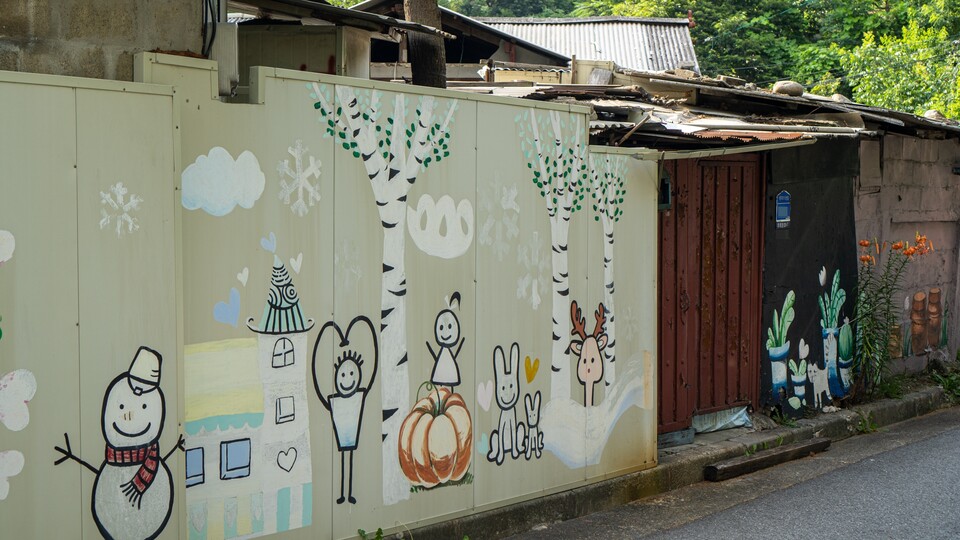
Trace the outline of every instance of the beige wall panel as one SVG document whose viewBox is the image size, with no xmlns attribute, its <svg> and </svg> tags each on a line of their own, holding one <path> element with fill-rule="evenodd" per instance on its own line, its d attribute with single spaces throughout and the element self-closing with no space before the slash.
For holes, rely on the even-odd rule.
<svg viewBox="0 0 960 540">
<path fill-rule="evenodd" d="M 619 397 L 611 390 L 624 376 L 637 381 L 637 386 L 631 386 L 637 398 L 621 415 L 603 451 L 601 463 L 588 468 L 588 479 L 602 479 L 654 466 L 656 457 L 656 271 L 657 229 L 656 188 L 657 163 L 632 159 L 628 153 L 591 147 L 594 162 L 609 160 L 622 167 L 625 194 L 618 206 L 623 213 L 614 224 L 613 263 L 615 292 L 612 317 L 608 317 L 607 330 L 615 339 L 616 366 L 614 384 L 603 386 L 604 400 Z M 590 259 L 591 305 L 608 301 L 601 292 L 605 292 L 607 282 L 603 264 L 605 239 L 602 221 L 592 219 L 600 214 L 592 208 L 597 199 L 591 196 L 591 204 L 584 209 L 591 218 L 589 231 L 590 243 Z"/>
<path fill-rule="evenodd" d="M 28 405 L 29 423 L 15 432 L 0 423 L 0 453 L 18 451 L 24 455 L 23 470 L 9 480 L 9 493 L 0 503 L 0 520 L 8 536 L 26 538 L 65 538 L 75 536 L 82 520 L 88 520 L 89 507 L 83 505 L 81 478 L 91 473 L 72 462 L 53 467 L 54 445 L 63 446 L 63 433 L 70 432 L 75 450 L 83 443 L 79 427 L 80 366 L 78 358 L 76 156 L 75 90 L 69 88 L 0 83 L 0 102 L 6 104 L 0 112 L 0 161 L 5 169 L 0 184 L 0 229 L 13 234 L 16 244 L 12 257 L 0 265 L 0 377 L 18 370 L 29 370 L 36 381 L 37 391 Z M 97 429 L 89 438 L 102 440 Z"/>
<path fill-rule="evenodd" d="M 489 410 L 477 409 L 480 436 L 493 448 L 493 430 L 499 430 L 501 415 L 510 420 L 516 415 L 517 423 L 529 424 L 524 396 L 540 394 L 540 428 L 551 394 L 553 333 L 552 312 L 554 296 L 552 292 L 551 227 L 544 198 L 540 194 L 527 163 L 518 133 L 523 114 L 530 109 L 481 104 L 478 123 L 478 188 L 479 224 L 493 224 L 488 238 L 481 229 L 478 251 L 478 312 L 484 315 L 478 319 L 477 380 L 493 387 Z M 479 509 L 581 483 L 585 477 L 583 469 L 570 469 L 544 447 L 539 458 L 533 453 L 529 461 L 524 454 L 514 459 L 509 449 L 499 465 L 494 461 L 479 459 L 476 486 L 476 504 Z M 514 406 L 505 411 L 498 405 L 497 392 L 502 392 L 494 366 L 494 350 L 501 346 L 508 363 L 514 341 L 519 345 L 519 372 L 512 382 L 518 382 L 520 394 Z M 575 261 L 577 251 L 568 258 L 571 294 L 577 297 L 585 294 L 586 266 Z M 575 213 L 569 232 L 569 249 L 582 250 L 581 226 Z M 571 446 L 582 445 L 582 422 L 571 418 L 571 431 L 578 436 L 566 442 Z M 569 300 L 564 300 L 561 340 L 569 339 Z M 567 382 L 571 397 L 577 399 L 579 386 L 568 367 Z M 516 223 L 516 230 L 510 233 L 510 223 Z M 570 113 L 558 113 L 567 119 Z"/>
<path fill-rule="evenodd" d="M 162 457 L 176 445 L 179 436 L 180 398 L 177 385 L 180 362 L 177 344 L 174 227 L 174 125 L 172 97 L 81 90 L 77 90 L 78 204 L 77 235 L 79 247 L 80 319 L 80 423 L 70 431 L 83 433 L 82 443 L 73 446 L 95 467 L 102 462 L 105 442 L 101 430 L 101 408 L 108 385 L 119 375 L 127 372 L 140 345 L 159 351 L 163 358 L 160 368 L 160 389 L 165 395 L 165 415 L 149 407 L 151 424 L 163 422 L 159 451 Z M 178 538 L 180 513 L 173 512 L 161 538 Z M 179 452 L 166 463 L 175 482 L 184 476 Z M 92 473 L 83 475 L 83 507 L 88 507 L 94 481 Z M 90 514 L 84 515 L 83 533 L 94 538 L 98 533 Z M 159 477 L 143 496 L 163 487 Z M 142 201 L 126 209 L 136 195 Z M 120 206 L 115 209 L 105 198 Z M 135 410 L 125 414 L 145 413 Z"/>
<path fill-rule="evenodd" d="M 312 464 L 312 504 L 305 510 L 306 498 L 294 496 L 292 515 L 311 513 L 311 527 L 300 528 L 291 520 L 286 538 L 328 537 L 330 533 L 332 500 L 326 486 L 332 479 L 334 460 L 329 415 L 316 398 L 309 367 L 313 347 L 322 325 L 334 315 L 334 183 L 336 178 L 332 140 L 324 140 L 304 82 L 268 79 L 266 105 L 227 105 L 203 99 L 204 93 L 183 95 L 182 100 L 200 100 L 196 107 L 185 107 L 184 125 L 196 129 L 184 140 L 183 157 L 185 168 L 211 153 L 213 147 L 222 147 L 237 163 L 244 152 L 252 154 L 263 177 L 263 189 L 250 209 L 239 206 L 218 218 L 201 209 L 184 210 L 184 316 L 187 345 L 258 337 L 246 326 L 249 318 L 259 327 L 270 287 L 274 253 L 281 260 L 296 289 L 303 318 L 315 320 L 307 334 L 303 368 L 305 393 L 309 416 L 310 456 L 301 449 L 296 461 Z M 223 536 L 224 497 L 191 496 L 189 491 L 203 488 L 188 488 L 188 501 L 195 505 L 207 505 L 205 513 L 195 508 L 199 515 L 206 515 L 208 538 Z M 277 170 L 285 160 L 296 177 L 296 153 L 301 159 L 301 176 L 318 189 L 319 200 L 311 199 L 306 191 L 303 207 L 297 206 L 298 190 L 294 190 L 286 203 L 282 196 L 283 182 L 293 185 L 293 178 Z M 188 398 L 219 390 L 186 380 Z M 275 411 L 261 404 L 264 426 L 275 421 Z M 319 177 L 309 174 L 311 157 L 320 165 Z M 212 485 L 219 481 L 219 470 L 208 471 Z M 199 81 L 184 81 L 199 88 L 206 79 L 199 71 Z M 221 390 L 230 386 L 229 378 L 219 382 Z M 231 301 L 232 289 L 237 290 L 236 308 Z M 321 349 L 319 357 L 328 358 L 332 352 Z M 218 321 L 213 310 L 222 302 Z M 238 520 L 238 529 L 244 530 L 243 518 Z M 260 381 L 260 375 L 253 372 L 254 381 Z M 339 458 L 335 469 L 339 481 Z M 229 407 L 218 412 L 229 415 Z M 260 465 L 264 467 L 272 465 L 265 460 Z M 218 467 L 219 458 L 210 462 Z"/>
</svg>

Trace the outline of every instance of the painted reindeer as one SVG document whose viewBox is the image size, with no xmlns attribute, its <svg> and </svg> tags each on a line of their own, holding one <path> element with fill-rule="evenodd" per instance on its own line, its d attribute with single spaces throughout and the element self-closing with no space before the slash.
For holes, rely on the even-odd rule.
<svg viewBox="0 0 960 540">
<path fill-rule="evenodd" d="M 603 380 L 604 362 L 601 353 L 606 346 L 609 338 L 604 332 L 604 325 L 606 321 L 604 304 L 600 303 L 598 309 L 595 313 L 596 323 L 593 333 L 588 336 L 585 332 L 585 319 L 581 317 L 581 311 L 574 300 L 571 305 L 571 316 L 574 328 L 571 334 L 580 337 L 570 341 L 570 349 L 579 356 L 577 371 L 578 380 L 584 387 L 584 405 L 588 407 L 594 405 L 593 391 L 596 382 Z"/>
</svg>

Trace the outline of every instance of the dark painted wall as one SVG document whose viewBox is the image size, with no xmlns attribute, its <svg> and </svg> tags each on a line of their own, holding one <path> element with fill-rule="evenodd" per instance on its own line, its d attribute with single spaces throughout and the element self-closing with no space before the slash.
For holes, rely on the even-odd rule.
<svg viewBox="0 0 960 540">
<path fill-rule="evenodd" d="M 829 403 L 829 396 L 840 397 L 846 392 L 850 372 L 845 357 L 851 357 L 848 338 L 852 338 L 852 330 L 842 332 L 845 317 L 853 318 L 857 265 L 857 257 L 853 206 L 854 180 L 860 168 L 856 140 L 820 140 L 812 145 L 772 152 L 765 211 L 765 240 L 763 294 L 761 383 L 762 404 L 782 407 L 783 412 L 795 416 L 802 412 L 803 405 L 819 408 Z M 768 350 L 768 329 L 774 325 L 774 311 L 781 318 L 785 301 L 791 290 L 794 294 L 793 322 L 775 337 L 772 345 L 778 345 L 782 335 L 789 344 Z M 819 301 L 825 293 L 838 298 L 842 293 L 833 294 L 833 280 L 836 271 L 846 300 L 826 303 L 828 315 L 822 326 Z M 777 197 L 782 191 L 790 194 L 789 224 L 777 223 Z M 795 373 L 789 361 L 794 360 Z"/>
</svg>

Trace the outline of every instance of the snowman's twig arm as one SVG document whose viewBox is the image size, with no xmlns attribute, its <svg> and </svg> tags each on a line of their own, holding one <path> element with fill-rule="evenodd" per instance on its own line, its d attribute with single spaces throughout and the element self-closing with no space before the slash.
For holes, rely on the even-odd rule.
<svg viewBox="0 0 960 540">
<path fill-rule="evenodd" d="M 433 350 L 431 345 L 429 341 L 428 342 L 427 340 L 426 345 L 431 356 L 434 360 L 436 363 L 438 356 Z"/>
<path fill-rule="evenodd" d="M 55 461 L 55 466 L 60 464 L 69 459 L 73 460 L 82 465 L 95 474 L 98 474 L 98 470 L 90 464 L 72 453 L 72 451 L 68 435 L 64 432 L 65 443 L 66 449 L 65 449 L 55 445 L 55 450 L 63 454 L 63 457 Z"/>
<path fill-rule="evenodd" d="M 461 338 L 461 339 L 456 351 L 453 356 L 456 358 L 457 357 L 458 357 L 461 350 L 465 342 L 465 338 Z"/>
<path fill-rule="evenodd" d="M 165 463 L 171 455 L 178 449 L 185 452 L 185 440 L 182 434 L 180 434 L 177 444 L 162 458 Z"/>
</svg>

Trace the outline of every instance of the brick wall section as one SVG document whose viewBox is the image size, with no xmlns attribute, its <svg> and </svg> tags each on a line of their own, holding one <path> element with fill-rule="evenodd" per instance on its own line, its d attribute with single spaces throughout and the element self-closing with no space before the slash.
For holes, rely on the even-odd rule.
<svg viewBox="0 0 960 540">
<path fill-rule="evenodd" d="M 960 233 L 960 176 L 952 174 L 952 166 L 960 164 L 960 143 L 955 139 L 941 140 L 923 139 L 886 134 L 880 141 L 862 141 L 860 149 L 861 170 L 856 199 L 856 225 L 858 238 L 895 240 L 902 239 L 913 241 L 916 231 L 923 233 L 934 243 L 935 251 L 910 266 L 905 277 L 902 298 L 919 291 L 939 286 L 943 291 L 950 332 L 948 354 L 955 355 L 960 338 L 960 293 L 958 278 L 958 265 Z"/>
<path fill-rule="evenodd" d="M 133 55 L 137 52 L 158 49 L 167 50 L 201 52 L 201 0 L 167 0 L 159 1 L 123 0 L 0 0 L 0 70 L 31 72 L 121 80 L 133 80 Z"/>
</svg>

